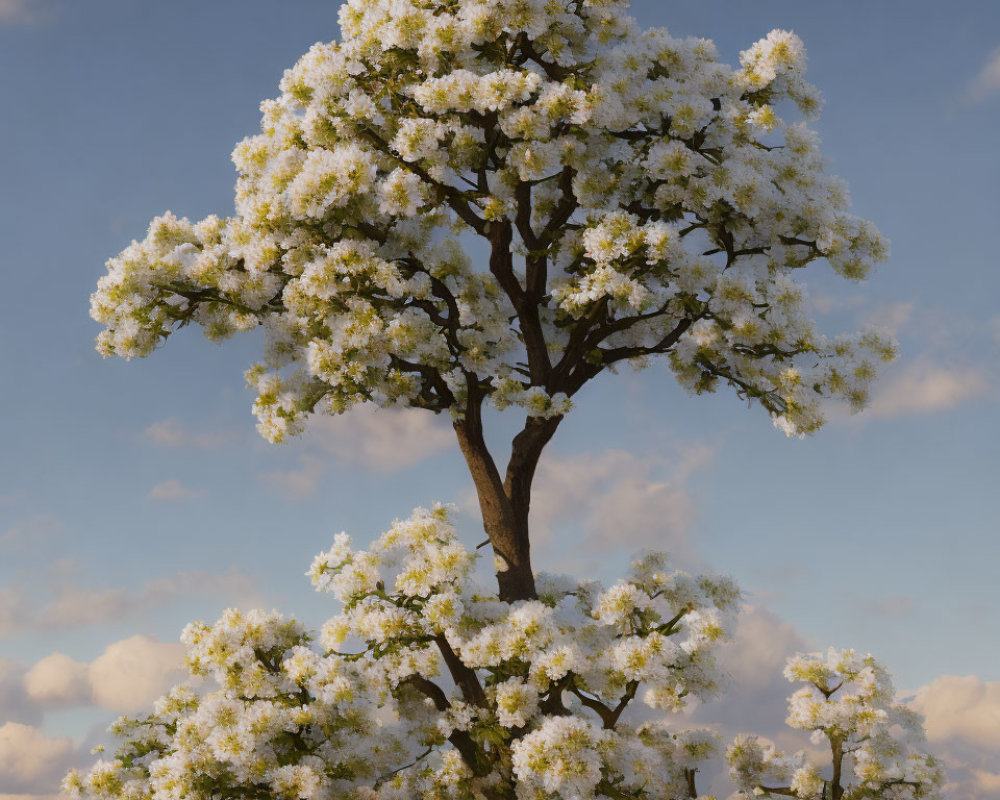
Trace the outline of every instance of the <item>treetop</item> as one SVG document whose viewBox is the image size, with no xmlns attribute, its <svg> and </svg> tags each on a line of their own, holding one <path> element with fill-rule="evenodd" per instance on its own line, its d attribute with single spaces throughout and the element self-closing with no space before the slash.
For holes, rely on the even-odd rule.
<svg viewBox="0 0 1000 800">
<path fill-rule="evenodd" d="M 296 432 L 309 413 L 339 413 L 362 401 L 479 416 L 481 404 L 522 407 L 529 418 L 561 417 L 586 381 L 625 362 L 638 367 L 663 354 L 682 385 L 699 394 L 724 383 L 761 405 L 788 433 L 807 433 L 821 425 L 820 399 L 835 395 L 860 408 L 879 360 L 892 357 L 892 347 L 874 332 L 829 339 L 815 330 L 796 272 L 821 260 L 848 279 L 860 279 L 888 248 L 873 225 L 851 215 L 844 183 L 825 173 L 816 136 L 803 121 L 782 118 L 817 113 L 820 95 L 805 79 L 805 49 L 794 33 L 775 31 L 743 53 L 735 69 L 721 62 L 711 41 L 638 28 L 623 1 L 544 3 L 539 0 L 352 0 L 340 8 L 341 40 L 314 45 L 281 80 L 281 96 L 262 104 L 262 132 L 236 145 L 236 214 L 194 223 L 168 213 L 153 220 L 146 237 L 111 260 L 92 300 L 92 316 L 105 325 L 97 346 L 105 355 L 145 356 L 177 328 L 196 322 L 212 340 L 262 325 L 269 336 L 264 358 L 247 372 L 262 433 L 274 441 Z"/>
</svg>

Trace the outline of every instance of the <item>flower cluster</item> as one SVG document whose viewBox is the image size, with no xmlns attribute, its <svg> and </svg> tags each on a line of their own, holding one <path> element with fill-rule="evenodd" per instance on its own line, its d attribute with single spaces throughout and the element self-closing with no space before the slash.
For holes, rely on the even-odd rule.
<svg viewBox="0 0 1000 800">
<path fill-rule="evenodd" d="M 805 290 L 792 277 L 813 261 L 824 260 L 846 278 L 859 279 L 888 252 L 875 227 L 851 215 L 845 186 L 825 172 L 814 134 L 803 123 L 783 121 L 777 110 L 788 99 L 809 116 L 820 103 L 806 79 L 802 41 L 779 30 L 744 52 L 736 69 L 721 63 L 710 41 L 636 29 L 624 0 L 556 4 L 535 0 L 350 0 L 340 9 L 341 41 L 316 45 L 283 77 L 280 98 L 264 103 L 261 133 L 238 144 L 233 155 L 239 174 L 235 217 L 193 223 L 168 214 L 154 220 L 146 237 L 112 259 L 92 298 L 91 315 L 105 326 L 97 345 L 104 355 L 145 356 L 176 329 L 194 322 L 215 340 L 262 324 L 270 341 L 264 359 L 249 372 L 262 434 L 275 441 L 298 431 L 307 413 L 338 413 L 360 402 L 421 407 L 461 415 L 484 399 L 523 407 L 528 416 L 562 415 L 584 382 L 622 360 L 638 365 L 663 354 L 683 385 L 695 392 L 711 391 L 721 382 L 761 404 L 788 433 L 806 433 L 821 425 L 820 399 L 836 395 L 861 408 L 879 361 L 892 357 L 892 347 L 875 332 L 830 340 L 818 333 L 804 310 Z M 461 251 L 477 235 L 491 254 L 479 265 Z"/>
<path fill-rule="evenodd" d="M 729 579 L 667 571 L 662 556 L 647 556 L 636 563 L 629 578 L 609 588 L 552 576 L 538 576 L 539 599 L 508 604 L 476 587 L 471 576 L 475 558 L 458 541 L 445 508 L 438 508 L 396 523 L 367 550 L 356 550 L 342 533 L 308 571 L 317 588 L 337 596 L 344 608 L 322 628 L 320 649 L 299 624 L 276 613 L 227 611 L 215 625 L 191 624 L 184 633 L 192 675 L 208 679 L 213 690 L 174 689 L 143 719 L 118 721 L 116 731 L 124 740 L 114 760 L 101 760 L 86 774 L 72 773 L 65 783 L 72 796 L 89 800 L 196 800 L 224 796 L 266 796 L 291 800 L 431 798 L 684 798 L 695 770 L 717 750 L 714 733 L 684 730 L 663 713 L 716 693 L 721 679 L 713 654 L 735 617 L 739 594 Z M 634 713 L 632 699 L 647 706 L 646 713 Z"/>
<path fill-rule="evenodd" d="M 114 758 L 67 777 L 65 787 L 76 800 L 203 800 L 224 796 L 264 796 L 287 800 L 400 800 L 407 798 L 578 800 L 626 797 L 647 800 L 696 798 L 695 776 L 719 750 L 715 732 L 683 729 L 671 712 L 717 693 L 722 681 L 714 651 L 727 637 L 739 604 L 739 592 L 729 579 L 667 571 L 663 555 L 649 554 L 634 563 L 629 577 L 609 587 L 550 575 L 537 576 L 538 599 L 506 603 L 474 584 L 475 557 L 459 543 L 444 506 L 398 521 L 366 550 L 355 549 L 346 533 L 337 536 L 330 550 L 317 556 L 308 573 L 317 589 L 335 595 L 343 609 L 321 628 L 321 648 L 298 623 L 275 613 L 227 611 L 215 625 L 191 624 L 183 633 L 191 674 L 207 681 L 198 692 L 181 685 L 157 702 L 151 716 L 119 720 L 113 729 L 123 741 Z M 738 737 L 726 754 L 732 778 L 746 797 L 915 799 L 936 797 L 944 776 L 938 763 L 920 748 L 923 736 L 919 715 L 895 703 L 891 678 L 872 657 L 830 649 L 828 656 L 800 655 L 788 662 L 786 677 L 805 684 L 790 700 L 788 723 L 830 748 L 833 764 L 823 767 L 800 753 L 789 757 L 751 736 Z"/>
<path fill-rule="evenodd" d="M 823 800 L 830 797 L 908 800 L 937 797 L 945 776 L 939 763 L 920 748 L 924 737 L 921 718 L 914 711 L 893 702 L 895 693 L 891 679 L 883 667 L 869 655 L 861 657 L 852 650 L 831 650 L 825 655 L 799 655 L 788 662 L 784 675 L 791 681 L 806 684 L 790 697 L 787 723 L 793 728 L 810 731 L 813 744 L 828 746 L 832 761 L 825 770 L 801 753 L 789 757 L 770 746 L 763 746 L 753 736 L 740 737 L 727 751 L 731 774 L 747 798 L 791 796 L 806 800 Z M 847 784 L 847 775 L 853 770 L 854 783 Z"/>
</svg>

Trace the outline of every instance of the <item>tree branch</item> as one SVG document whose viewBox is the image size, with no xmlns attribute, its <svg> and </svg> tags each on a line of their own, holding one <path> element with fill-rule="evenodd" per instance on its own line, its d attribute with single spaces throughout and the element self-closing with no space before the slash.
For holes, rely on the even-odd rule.
<svg viewBox="0 0 1000 800">
<path fill-rule="evenodd" d="M 451 647 L 444 634 L 438 634 L 434 639 L 456 684 L 460 689 L 466 702 L 472 705 L 487 707 L 487 701 L 485 693 L 474 670 L 465 665 Z"/>
<path fill-rule="evenodd" d="M 601 351 L 603 364 L 610 364 L 620 360 L 667 352 L 670 348 L 674 346 L 681 337 L 691 326 L 697 317 L 688 317 L 681 320 L 674 329 L 667 334 L 656 344 L 648 347 L 639 346 L 633 347 L 620 347 Z"/>
<path fill-rule="evenodd" d="M 535 48 L 533 43 L 527 35 L 521 32 L 516 41 L 516 46 L 526 58 L 531 60 L 544 71 L 547 77 L 554 81 L 562 81 L 574 74 L 573 70 L 553 62 L 545 61 Z"/>
<path fill-rule="evenodd" d="M 480 749 L 467 731 L 454 731 L 449 735 L 448 740 L 457 750 L 465 762 L 477 774 L 483 774 L 484 767 L 488 772 L 489 766 Z M 438 711 L 443 713 L 450 709 L 451 705 L 442 689 L 438 685 L 421 675 L 410 675 L 400 683 L 400 686 L 409 685 L 431 699 Z"/>
<path fill-rule="evenodd" d="M 486 221 L 477 216 L 471 207 L 466 196 L 459 190 L 447 184 L 437 181 L 424 169 L 415 163 L 406 161 L 401 157 L 392 151 L 391 147 L 373 129 L 360 125 L 356 125 L 357 132 L 380 152 L 397 162 L 406 169 L 411 171 L 427 183 L 433 186 L 442 192 L 446 199 L 449 207 L 478 234 L 484 235 L 487 225 Z"/>
<path fill-rule="evenodd" d="M 596 712 L 601 719 L 605 729 L 613 730 L 618 721 L 628 704 L 634 697 L 641 682 L 632 680 L 627 683 L 625 692 L 613 710 L 595 697 L 589 696 L 583 693 L 574 685 L 569 685 L 569 690 L 588 708 Z"/>
<path fill-rule="evenodd" d="M 793 797 L 798 797 L 797 793 L 787 787 L 769 787 L 762 785 L 758 785 L 761 790 L 766 793 L 778 794 Z"/>
<path fill-rule="evenodd" d="M 596 712 L 601 719 L 605 729 L 609 727 L 608 722 L 612 713 L 610 709 L 598 699 L 584 694 L 574 686 L 570 686 L 569 691 L 577 697 L 584 706 Z"/>
</svg>

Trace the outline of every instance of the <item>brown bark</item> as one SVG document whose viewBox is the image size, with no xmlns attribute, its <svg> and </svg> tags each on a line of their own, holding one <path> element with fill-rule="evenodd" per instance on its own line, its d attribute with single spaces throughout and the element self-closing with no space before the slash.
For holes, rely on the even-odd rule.
<svg viewBox="0 0 1000 800">
<path fill-rule="evenodd" d="M 464 420 L 456 421 L 454 427 L 477 491 L 485 531 L 494 551 L 506 568 L 497 571 L 500 598 L 508 602 L 536 598 L 526 527 L 518 525 L 513 505 L 505 492 L 499 472 L 485 444 L 478 407 L 473 415 L 472 408 Z"/>
<path fill-rule="evenodd" d="M 538 463 L 545 446 L 551 439 L 561 421 L 561 417 L 544 418 L 528 417 L 522 430 L 513 440 L 510 460 L 507 467 L 503 488 L 504 493 L 510 503 L 515 527 L 515 540 L 519 543 L 518 566 L 531 574 L 529 517 L 532 486 Z M 531 597 L 535 597 L 533 576 L 531 582 Z"/>
<path fill-rule="evenodd" d="M 693 769 L 685 769 L 684 771 L 687 784 L 688 798 L 696 799 L 698 796 L 698 792 L 696 786 L 696 774 L 697 770 Z"/>
<path fill-rule="evenodd" d="M 833 767 L 833 774 L 831 782 L 831 796 L 832 800 L 841 800 L 845 791 L 841 784 L 842 768 L 842 764 L 844 756 L 843 743 L 839 737 L 832 737 L 831 744 Z"/>
<path fill-rule="evenodd" d="M 530 556 L 529 519 L 531 486 L 542 450 L 555 432 L 561 418 L 543 419 L 529 416 L 524 428 L 514 439 L 511 458 L 503 481 L 483 437 L 480 402 L 470 399 L 465 418 L 455 422 L 454 427 L 477 491 L 485 532 L 494 551 L 501 561 L 497 574 L 500 598 L 508 602 L 537 598 Z"/>
</svg>

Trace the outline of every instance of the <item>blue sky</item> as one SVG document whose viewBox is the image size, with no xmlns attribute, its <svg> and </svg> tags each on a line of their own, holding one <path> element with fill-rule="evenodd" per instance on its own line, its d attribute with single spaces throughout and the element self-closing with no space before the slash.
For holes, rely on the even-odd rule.
<svg viewBox="0 0 1000 800">
<path fill-rule="evenodd" d="M 265 604 L 320 622 L 327 608 L 301 574 L 341 528 L 363 542 L 417 505 L 450 500 L 470 510 L 471 486 L 446 429 L 426 414 L 388 419 L 361 414 L 323 426 L 299 442 L 275 448 L 257 437 L 242 374 L 259 350 L 253 335 L 218 347 L 187 331 L 147 361 L 102 361 L 92 348 L 97 326 L 87 317 L 88 299 L 107 259 L 144 231 L 149 218 L 167 209 L 193 218 L 232 212 L 232 145 L 258 127 L 258 102 L 275 94 L 280 75 L 312 42 L 337 36 L 334 0 L 228 0 L 137 3 L 132 0 L 0 0 L 0 258 L 6 290 L 0 295 L 0 358 L 6 369 L 0 435 L 0 721 L 40 731 L 36 750 L 66 763 L 78 757 L 79 739 L 104 726 L 127 701 L 65 687 L 60 699 L 25 683 L 34 666 L 61 652 L 78 664 L 112 664 L 116 642 L 165 659 L 186 620 L 213 617 L 227 605 Z M 635 549 L 663 545 L 683 563 L 732 573 L 775 632 L 775 646 L 850 646 L 877 654 L 907 690 L 930 686 L 942 676 L 972 676 L 1000 716 L 1000 497 L 996 490 L 1000 473 L 1000 280 L 995 245 L 1000 183 L 1000 8 L 995 2 L 805 3 L 788 0 L 675 2 L 634 2 L 639 22 L 714 39 L 727 62 L 774 27 L 792 29 L 807 42 L 811 77 L 827 101 L 818 126 L 832 170 L 850 182 L 856 212 L 875 221 L 892 242 L 892 258 L 863 284 L 845 284 L 818 269 L 810 284 L 816 315 L 829 333 L 873 322 L 895 330 L 902 353 L 875 390 L 872 408 L 858 418 L 839 414 L 814 438 L 789 440 L 731 395 L 688 398 L 663 368 L 603 378 L 583 394 L 543 463 L 536 512 L 539 566 L 615 578 Z M 0 793 L 47 796 L 51 771 L 0 779 Z M 470 544 L 482 534 L 467 510 L 461 519 Z M 980 772 L 1000 773 L 976 751 Z"/>
</svg>

